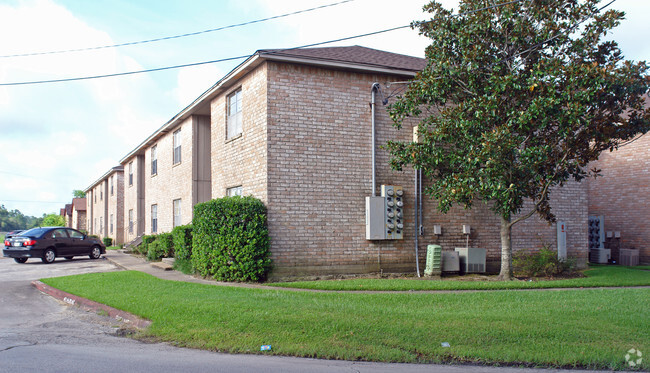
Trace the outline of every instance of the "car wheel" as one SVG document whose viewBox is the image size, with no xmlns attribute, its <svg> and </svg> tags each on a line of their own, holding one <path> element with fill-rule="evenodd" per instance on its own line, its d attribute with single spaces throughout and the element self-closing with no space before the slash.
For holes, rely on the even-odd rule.
<svg viewBox="0 0 650 373">
<path fill-rule="evenodd" d="M 43 252 L 42 262 L 50 264 L 49 263 L 55 262 L 54 261 L 56 256 L 54 250 L 50 248 L 51 249 L 46 249 L 44 253 Z"/>
<path fill-rule="evenodd" d="M 73 256 L 66 256 L 65 259 L 68 260 L 72 260 L 73 258 Z"/>
<path fill-rule="evenodd" d="M 18 263 L 22 264 L 27 262 L 28 258 L 14 258 L 14 260 L 17 264 Z"/>
<path fill-rule="evenodd" d="M 91 250 L 91 252 L 89 256 L 92 259 L 99 259 L 101 255 L 101 250 L 99 246 L 93 246 Z"/>
</svg>

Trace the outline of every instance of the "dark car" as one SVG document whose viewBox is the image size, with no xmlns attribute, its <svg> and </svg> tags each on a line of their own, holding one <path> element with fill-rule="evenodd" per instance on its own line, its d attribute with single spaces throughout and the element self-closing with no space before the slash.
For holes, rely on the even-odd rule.
<svg viewBox="0 0 650 373">
<path fill-rule="evenodd" d="M 67 259 L 71 259 L 75 256 L 87 255 L 92 259 L 97 259 L 106 252 L 105 247 L 99 239 L 89 237 L 81 232 L 71 228 L 61 227 L 41 227 L 31 229 L 21 233 L 20 235 L 5 239 L 3 253 L 4 256 L 13 258 L 18 263 L 24 263 L 30 258 L 39 258 L 45 263 L 53 263 L 56 257 L 63 257 Z"/>
<path fill-rule="evenodd" d="M 23 232 L 25 231 L 23 230 L 14 230 L 5 234 L 5 239 L 10 238 L 14 236 L 18 235 Z"/>
</svg>

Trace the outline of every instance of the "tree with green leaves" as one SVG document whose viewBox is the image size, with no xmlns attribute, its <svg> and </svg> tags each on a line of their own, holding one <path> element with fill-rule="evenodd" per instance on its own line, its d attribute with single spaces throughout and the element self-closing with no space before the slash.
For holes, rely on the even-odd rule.
<svg viewBox="0 0 650 373">
<path fill-rule="evenodd" d="M 85 198 L 86 193 L 82 190 L 73 190 L 73 198 Z"/>
<path fill-rule="evenodd" d="M 56 214 L 48 214 L 43 216 L 42 225 L 43 226 L 65 226 L 65 220 L 63 216 Z"/>
<path fill-rule="evenodd" d="M 409 85 L 407 90 L 388 110 L 398 129 L 409 116 L 418 118 L 419 143 L 388 142 L 392 167 L 399 170 L 408 165 L 422 170 L 429 183 L 426 193 L 436 200 L 440 211 L 447 212 L 455 203 L 469 209 L 477 201 L 483 201 L 501 219 L 501 279 L 510 279 L 512 275 L 511 229 L 515 224 L 536 214 L 550 223 L 555 220 L 548 197 L 571 179 L 578 181 L 600 173 L 588 167 L 605 150 L 613 150 L 650 129 L 650 110 L 643 105 L 650 83 L 647 63 L 626 61 L 615 41 L 603 41 L 603 37 L 623 19 L 624 13 L 608 9 L 598 9 L 598 0 L 535 0 L 515 1 L 499 4 L 485 0 L 461 0 L 456 14 L 434 1 L 423 8 L 433 16 L 430 21 L 412 24 L 433 41 L 426 51 L 427 65 Z"/>
</svg>

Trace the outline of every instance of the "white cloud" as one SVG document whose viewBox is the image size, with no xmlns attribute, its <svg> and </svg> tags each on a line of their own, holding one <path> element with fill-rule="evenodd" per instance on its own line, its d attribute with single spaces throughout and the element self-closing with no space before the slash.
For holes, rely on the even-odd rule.
<svg viewBox="0 0 650 373">
<path fill-rule="evenodd" d="M 178 73 L 177 83 L 177 87 L 175 90 L 175 95 L 181 108 L 188 105 L 208 89 L 225 74 L 215 65 L 200 65 L 194 67 L 181 69 Z"/>
</svg>

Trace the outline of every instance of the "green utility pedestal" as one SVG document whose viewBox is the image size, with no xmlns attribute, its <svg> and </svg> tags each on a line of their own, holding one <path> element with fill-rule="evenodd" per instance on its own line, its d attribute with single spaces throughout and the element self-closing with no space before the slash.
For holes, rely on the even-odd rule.
<svg viewBox="0 0 650 373">
<path fill-rule="evenodd" d="M 424 272 L 425 276 L 440 276 L 441 272 L 441 256 L 442 249 L 440 245 L 428 245 L 427 248 L 426 267 Z"/>
</svg>

